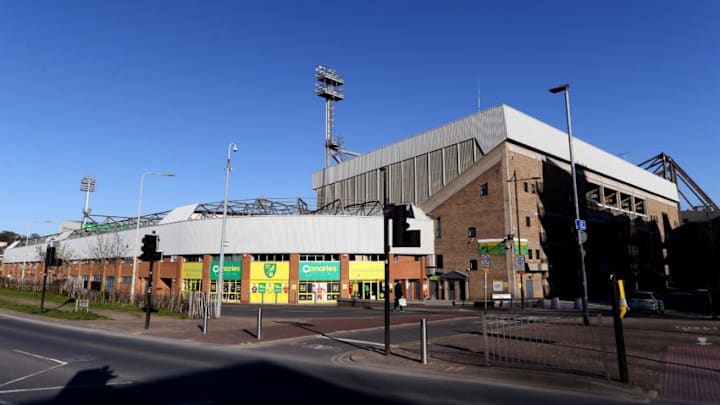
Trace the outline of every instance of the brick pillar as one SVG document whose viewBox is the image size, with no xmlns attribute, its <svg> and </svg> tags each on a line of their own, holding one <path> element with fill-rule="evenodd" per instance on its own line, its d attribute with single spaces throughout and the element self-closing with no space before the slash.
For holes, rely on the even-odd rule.
<svg viewBox="0 0 720 405">
<path fill-rule="evenodd" d="M 202 282 L 202 292 L 206 294 L 210 294 L 210 268 L 212 257 L 211 255 L 203 255 L 203 259 Z"/>
<path fill-rule="evenodd" d="M 252 255 L 248 254 L 242 254 L 242 273 L 241 277 L 242 281 L 241 292 L 241 303 L 249 303 L 250 301 L 251 286 L 250 281 L 250 271 L 252 260 Z"/>
<path fill-rule="evenodd" d="M 345 298 L 347 299 L 351 298 L 349 290 L 349 254 L 342 254 L 340 258 L 340 272 L 341 294 L 341 298 Z"/>
<path fill-rule="evenodd" d="M 291 253 L 289 259 L 289 278 L 288 301 L 291 304 L 298 304 L 298 294 L 299 272 L 299 253 Z"/>
</svg>

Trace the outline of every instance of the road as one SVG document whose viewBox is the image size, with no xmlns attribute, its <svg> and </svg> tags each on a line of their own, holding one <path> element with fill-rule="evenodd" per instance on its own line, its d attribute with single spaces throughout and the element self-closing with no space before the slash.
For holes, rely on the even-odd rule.
<svg viewBox="0 0 720 405">
<path fill-rule="evenodd" d="M 8 316 L 0 317 L 0 404 L 42 404 L 46 403 L 91 404 L 103 403 L 202 404 L 277 402 L 316 403 L 345 403 L 425 404 L 532 403 L 574 404 L 580 401 L 586 404 L 610 403 L 618 399 L 503 384 L 460 376 L 434 375 L 420 368 L 399 371 L 365 364 L 349 364 L 331 360 L 365 339 L 375 339 L 368 332 L 344 333 L 340 336 L 317 337 L 276 343 L 255 345 L 253 349 L 242 346 L 219 346 L 135 336 L 122 336 L 41 323 Z M 410 337 L 412 327 L 397 328 L 396 339 L 403 339 L 405 328 Z M 317 345 L 333 348 L 326 351 Z"/>
</svg>

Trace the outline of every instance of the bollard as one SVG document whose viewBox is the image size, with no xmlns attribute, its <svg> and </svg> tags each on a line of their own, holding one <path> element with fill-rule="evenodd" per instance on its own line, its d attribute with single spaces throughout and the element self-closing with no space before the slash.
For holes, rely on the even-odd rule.
<svg viewBox="0 0 720 405">
<path fill-rule="evenodd" d="M 208 325 L 209 299 L 206 295 L 203 301 L 203 334 L 206 334 Z"/>
<path fill-rule="evenodd" d="M 487 319 L 486 312 L 482 312 L 482 329 L 484 350 L 484 364 L 486 367 L 489 366 L 489 353 L 488 338 L 487 323 Z"/>
<path fill-rule="evenodd" d="M 559 297 L 553 297 L 551 300 L 551 309 L 561 309 L 561 307 Z"/>
<path fill-rule="evenodd" d="M 257 331 L 256 335 L 258 340 L 262 340 L 262 307 L 258 308 L 257 317 Z"/>
<path fill-rule="evenodd" d="M 427 359 L 428 355 L 427 350 L 427 323 L 426 318 L 422 318 L 420 322 L 421 336 L 421 360 L 423 365 L 427 364 Z"/>
</svg>

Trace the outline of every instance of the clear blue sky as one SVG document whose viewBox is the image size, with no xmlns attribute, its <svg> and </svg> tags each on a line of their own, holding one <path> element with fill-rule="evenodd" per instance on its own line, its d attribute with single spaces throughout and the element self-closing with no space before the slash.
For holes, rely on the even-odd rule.
<svg viewBox="0 0 720 405">
<path fill-rule="evenodd" d="M 336 105 L 336 134 L 344 137 L 347 149 L 363 153 L 476 112 L 478 83 L 482 108 L 504 103 L 565 131 L 564 99 L 547 91 L 552 86 L 570 82 L 574 135 L 636 164 L 664 151 L 672 156 L 716 202 L 720 202 L 720 184 L 717 179 L 720 115 L 720 1 L 386 1 L 48 1 L 0 1 L 0 133 L 3 174 L 0 184 L 0 230 L 46 234 L 56 232 L 60 220 L 81 220 L 84 199 L 79 180 L 87 174 L 97 177 L 97 189 L 91 196 L 92 213 L 132 217 L 136 214 L 141 173 L 152 171 L 173 171 L 176 178 L 146 177 L 143 199 L 144 215 L 191 203 L 222 201 L 227 144 L 237 142 L 240 150 L 234 156 L 229 199 L 271 198 L 292 200 L 301 197 L 315 204 L 310 174 L 324 165 L 324 101 L 314 94 L 314 69 L 319 63 L 335 67 L 344 77 L 346 99 Z"/>
</svg>

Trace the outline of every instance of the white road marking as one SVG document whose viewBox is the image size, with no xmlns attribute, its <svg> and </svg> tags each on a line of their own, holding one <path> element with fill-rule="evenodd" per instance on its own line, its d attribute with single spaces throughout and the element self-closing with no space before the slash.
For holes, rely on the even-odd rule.
<svg viewBox="0 0 720 405">
<path fill-rule="evenodd" d="M 361 344 L 374 346 L 383 347 L 385 346 L 384 343 L 380 343 L 369 341 L 358 340 L 352 339 L 336 338 L 338 337 L 323 336 L 323 338 L 329 339 L 345 343 Z"/>
<path fill-rule="evenodd" d="M 22 354 L 26 355 L 45 360 L 54 362 L 59 364 L 66 365 L 67 363 L 60 360 L 55 359 L 35 354 L 15 349 L 12 351 Z"/>
<path fill-rule="evenodd" d="M 279 312 L 299 313 L 324 313 L 328 311 L 326 311 L 308 310 L 280 310 Z"/>
<path fill-rule="evenodd" d="M 12 350 L 21 354 L 57 363 L 57 364 L 48 368 L 29 374 L 25 376 L 21 377 L 2 383 L 0 383 L 0 388 L 35 376 L 54 369 L 67 365 L 68 363 L 63 361 L 39 355 L 19 350 Z"/>
<path fill-rule="evenodd" d="M 26 388 L 18 389 L 0 390 L 0 394 L 14 393 L 33 392 L 42 391 L 61 390 L 67 387 L 65 386 L 52 386 L 50 387 Z M 131 384 L 134 382 L 128 381 L 127 382 L 123 382 L 100 384 L 74 385 L 73 384 L 72 388 L 87 388 L 107 386 L 124 385 Z"/>
</svg>

